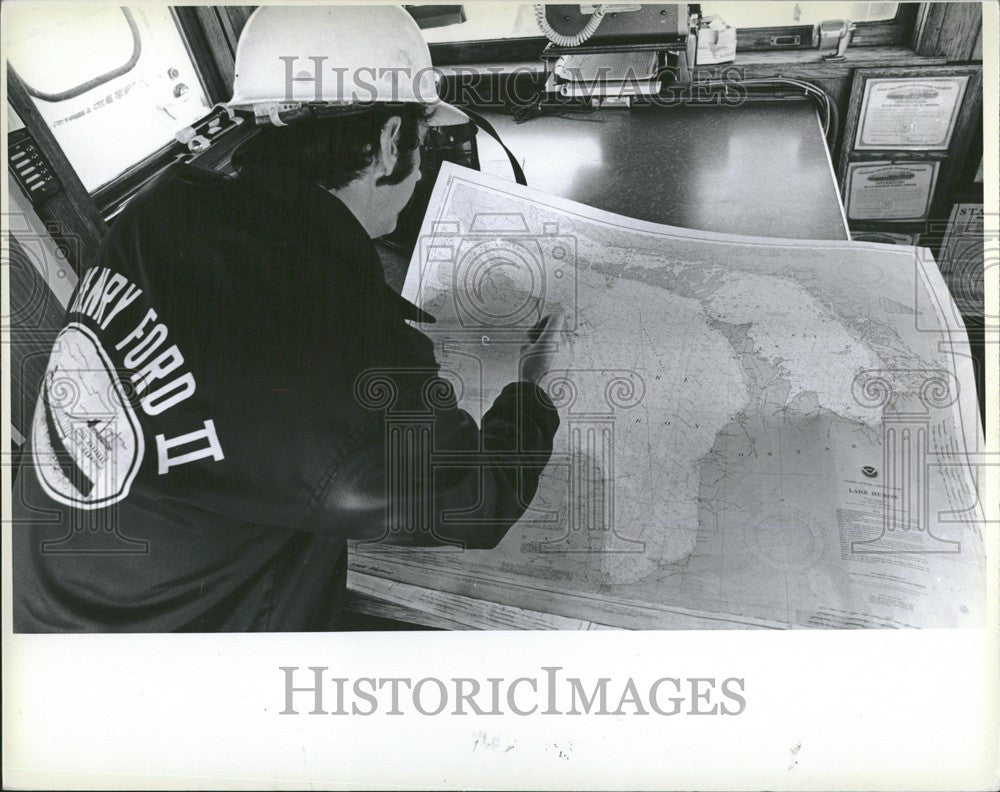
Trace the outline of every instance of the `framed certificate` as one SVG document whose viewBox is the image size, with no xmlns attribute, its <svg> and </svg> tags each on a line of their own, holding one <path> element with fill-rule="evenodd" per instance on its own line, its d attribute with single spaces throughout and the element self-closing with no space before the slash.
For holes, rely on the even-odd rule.
<svg viewBox="0 0 1000 792">
<path fill-rule="evenodd" d="M 854 69 L 837 166 L 837 176 L 845 201 L 849 199 L 848 171 L 856 164 L 868 167 L 875 163 L 911 163 L 938 161 L 938 165 L 920 164 L 913 179 L 936 181 L 937 196 L 932 196 L 931 213 L 942 213 L 948 210 L 939 204 L 954 186 L 959 173 L 958 164 L 970 159 L 969 152 L 976 139 L 976 131 L 982 117 L 982 67 L 976 64 L 922 66 L 862 67 Z M 876 219 L 901 219 L 904 208 L 908 219 L 915 208 L 901 196 L 906 182 L 900 182 L 892 192 L 889 181 L 883 183 L 884 190 L 866 180 L 864 194 L 877 196 L 885 207 L 879 211 L 859 194 L 854 195 L 856 217 L 868 217 L 870 212 L 889 211 L 892 217 L 881 215 Z M 914 203 L 921 181 L 912 181 L 908 183 Z M 896 195 L 893 207 L 887 207 L 889 191 Z M 926 212 L 913 217 L 927 217 Z"/>
<path fill-rule="evenodd" d="M 936 161 L 902 162 L 883 161 L 868 162 L 853 162 L 848 165 L 847 180 L 847 212 L 849 220 L 916 220 L 925 219 L 929 212 L 940 162 Z"/>
<path fill-rule="evenodd" d="M 865 83 L 854 146 L 855 150 L 946 150 L 950 144 L 969 79 L 968 74 L 938 77 L 886 78 L 870 78 Z"/>
</svg>

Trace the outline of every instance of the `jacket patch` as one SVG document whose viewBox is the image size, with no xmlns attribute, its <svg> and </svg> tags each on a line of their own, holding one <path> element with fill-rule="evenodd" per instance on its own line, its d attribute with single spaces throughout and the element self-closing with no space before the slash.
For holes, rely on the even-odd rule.
<svg viewBox="0 0 1000 792">
<path fill-rule="evenodd" d="M 141 465 L 145 449 L 139 422 L 124 385 L 97 337 L 85 326 L 72 321 L 58 334 L 43 381 L 33 420 L 32 454 L 40 483 L 50 497 L 63 504 L 86 510 L 106 507 L 126 497 Z"/>
</svg>

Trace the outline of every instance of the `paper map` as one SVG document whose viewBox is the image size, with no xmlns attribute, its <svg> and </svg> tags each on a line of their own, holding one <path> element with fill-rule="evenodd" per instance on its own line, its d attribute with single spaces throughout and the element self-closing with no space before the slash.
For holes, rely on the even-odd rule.
<svg viewBox="0 0 1000 792">
<path fill-rule="evenodd" d="M 352 570 L 450 593 L 621 627 L 945 627 L 983 624 L 984 573 L 977 463 L 982 446 L 971 361 L 964 327 L 928 250 L 880 244 L 735 237 L 668 227 L 614 215 L 448 164 L 436 184 L 402 294 L 438 318 L 420 328 L 433 339 L 443 375 L 454 383 L 460 406 L 479 420 L 503 386 L 517 378 L 517 359 L 530 327 L 558 306 L 568 317 L 555 364 L 542 383 L 559 409 L 561 425 L 537 494 L 523 517 L 493 551 L 352 549 Z"/>
</svg>

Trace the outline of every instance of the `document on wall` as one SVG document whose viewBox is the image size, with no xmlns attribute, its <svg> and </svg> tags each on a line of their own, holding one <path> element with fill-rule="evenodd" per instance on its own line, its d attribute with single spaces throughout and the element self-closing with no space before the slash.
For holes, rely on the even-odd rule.
<svg viewBox="0 0 1000 792">
<path fill-rule="evenodd" d="M 982 440 L 965 329 L 929 251 L 900 245 L 739 237 L 673 228 L 611 214 L 448 164 L 436 184 L 404 287 L 404 295 L 438 318 L 423 326 L 463 408 L 479 421 L 503 387 L 516 378 L 518 351 L 539 319 L 559 308 L 568 317 L 556 359 L 542 383 L 561 415 L 553 453 L 525 513 L 494 550 L 437 549 L 416 551 L 357 545 L 352 550 L 352 571 L 519 608 L 620 627 L 951 627 L 984 624 L 984 563 L 977 463 Z"/>
<path fill-rule="evenodd" d="M 847 180 L 847 216 L 853 220 L 905 220 L 924 219 L 929 212 L 938 170 L 939 162 L 921 162 L 897 163 L 885 162 L 853 162 L 848 165 Z"/>
<path fill-rule="evenodd" d="M 903 149 L 908 150 L 942 150 L 948 148 L 968 81 L 968 75 L 936 78 L 868 79 L 865 84 L 857 136 L 854 148 L 858 150 Z"/>
</svg>

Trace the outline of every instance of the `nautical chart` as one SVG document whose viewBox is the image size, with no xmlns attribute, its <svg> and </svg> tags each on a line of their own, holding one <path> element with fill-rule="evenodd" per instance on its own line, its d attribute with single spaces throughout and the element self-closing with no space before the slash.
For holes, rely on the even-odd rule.
<svg viewBox="0 0 1000 792">
<path fill-rule="evenodd" d="M 555 364 L 542 383 L 561 413 L 553 455 L 530 507 L 497 548 L 490 551 L 354 549 L 351 569 L 435 589 L 622 627 L 741 626 L 954 626 L 982 624 L 984 563 L 975 455 L 982 445 L 968 345 L 963 325 L 931 256 L 925 249 L 863 243 L 733 237 L 657 225 L 611 214 L 447 164 L 437 182 L 402 293 L 438 318 L 422 328 L 434 341 L 444 375 L 454 383 L 460 406 L 479 420 L 505 384 L 516 379 L 518 354 L 532 325 L 558 307 L 568 317 Z"/>
</svg>

